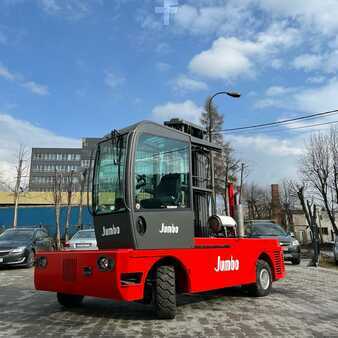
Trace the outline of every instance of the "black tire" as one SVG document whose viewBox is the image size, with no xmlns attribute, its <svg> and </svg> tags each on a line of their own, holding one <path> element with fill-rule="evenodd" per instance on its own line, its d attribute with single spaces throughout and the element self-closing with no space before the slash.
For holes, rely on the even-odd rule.
<svg viewBox="0 0 338 338">
<path fill-rule="evenodd" d="M 300 255 L 299 257 L 294 258 L 293 257 L 291 261 L 293 265 L 299 265 L 301 261 Z"/>
<path fill-rule="evenodd" d="M 28 255 L 26 260 L 25 267 L 30 268 L 34 266 L 35 262 L 35 252 L 32 250 L 31 250 Z"/>
<path fill-rule="evenodd" d="M 60 304 L 65 307 L 70 308 L 75 307 L 79 307 L 82 303 L 84 296 L 78 295 L 67 294 L 61 293 L 57 293 L 57 299 Z"/>
<path fill-rule="evenodd" d="M 176 314 L 176 296 L 175 275 L 175 271 L 173 266 L 160 266 L 156 272 L 156 276 L 154 288 L 154 306 L 157 317 L 163 319 L 171 319 L 175 318 Z"/>
<path fill-rule="evenodd" d="M 247 289 L 250 295 L 256 297 L 261 297 L 266 296 L 271 292 L 272 284 L 272 274 L 270 265 L 264 260 L 258 260 L 256 266 L 256 283 L 249 285 L 248 285 Z"/>
</svg>

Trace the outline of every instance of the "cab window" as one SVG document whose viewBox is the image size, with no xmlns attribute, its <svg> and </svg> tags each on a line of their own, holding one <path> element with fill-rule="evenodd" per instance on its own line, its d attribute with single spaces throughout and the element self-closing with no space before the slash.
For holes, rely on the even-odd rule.
<svg viewBox="0 0 338 338">
<path fill-rule="evenodd" d="M 144 133 L 140 135 L 136 151 L 135 159 L 134 196 L 136 209 L 189 208 L 190 206 L 189 165 L 189 143 L 182 141 Z"/>
</svg>

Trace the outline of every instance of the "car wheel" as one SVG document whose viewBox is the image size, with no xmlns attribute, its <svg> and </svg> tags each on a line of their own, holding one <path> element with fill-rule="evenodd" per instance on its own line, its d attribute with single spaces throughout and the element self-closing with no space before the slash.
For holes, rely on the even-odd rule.
<svg viewBox="0 0 338 338">
<path fill-rule="evenodd" d="M 27 257 L 25 266 L 28 268 L 30 268 L 34 266 L 35 262 L 35 252 L 32 250 L 31 250 L 28 255 Z"/>
<path fill-rule="evenodd" d="M 69 308 L 76 307 L 80 306 L 83 300 L 84 296 L 78 295 L 67 294 L 61 293 L 57 293 L 57 299 L 60 304 L 65 307 Z"/>
<path fill-rule="evenodd" d="M 301 261 L 300 257 L 295 257 L 297 258 L 293 258 L 291 262 L 292 262 L 293 265 L 299 265 Z"/>
<path fill-rule="evenodd" d="M 264 260 L 258 260 L 256 266 L 256 283 L 247 286 L 247 289 L 250 295 L 257 297 L 261 297 L 266 296 L 271 292 L 272 284 L 272 274 L 270 265 Z"/>
<path fill-rule="evenodd" d="M 175 275 L 175 271 L 173 266 L 160 266 L 156 272 L 156 277 L 154 289 L 154 298 L 153 296 L 155 312 L 158 318 L 165 319 L 171 319 L 175 318 L 176 314 L 176 296 Z"/>
</svg>

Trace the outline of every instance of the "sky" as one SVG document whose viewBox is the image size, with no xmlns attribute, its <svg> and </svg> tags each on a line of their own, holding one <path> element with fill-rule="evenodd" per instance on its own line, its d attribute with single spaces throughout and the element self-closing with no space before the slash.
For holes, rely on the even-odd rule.
<svg viewBox="0 0 338 338">
<path fill-rule="evenodd" d="M 161 122 L 172 117 L 181 117 L 197 123 L 206 98 L 217 91 L 232 90 L 242 93 L 240 100 L 218 95 L 214 102 L 224 117 L 224 129 L 280 120 L 338 108 L 338 19 L 338 0 L 332 0 L 116 0 L 0 0 L 0 176 L 10 179 L 13 175 L 13 167 L 19 147 L 78 147 L 82 137 L 101 137 L 113 129 L 117 129 L 145 119 Z M 306 124 L 301 122 L 276 130 L 265 130 L 227 134 L 225 139 L 231 142 L 237 157 L 247 164 L 250 180 L 263 185 L 280 182 L 283 178 L 296 176 L 299 159 L 304 151 L 304 145 L 315 128 L 290 130 Z M 336 121 L 332 115 L 319 122 Z M 319 121 L 309 120 L 308 125 Z"/>
</svg>

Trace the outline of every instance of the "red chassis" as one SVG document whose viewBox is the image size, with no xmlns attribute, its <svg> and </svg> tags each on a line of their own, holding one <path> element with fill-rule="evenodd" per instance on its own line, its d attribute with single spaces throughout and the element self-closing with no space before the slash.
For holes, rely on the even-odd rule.
<svg viewBox="0 0 338 338">
<path fill-rule="evenodd" d="M 44 257 L 48 260 L 44 266 L 37 264 L 35 271 L 35 289 L 60 293 L 107 298 L 116 300 L 133 301 L 144 299 L 146 281 L 153 270 L 160 265 L 169 263 L 175 267 L 177 288 L 179 292 L 193 293 L 240 285 L 256 283 L 256 263 L 263 258 L 270 266 L 274 281 L 285 277 L 285 271 L 283 257 L 278 241 L 269 239 L 209 238 L 195 238 L 195 247 L 190 249 L 167 249 L 145 250 L 122 249 L 85 251 L 38 252 L 37 257 L 37 262 Z M 114 263 L 112 269 L 108 271 L 101 271 L 96 261 L 102 256 L 109 257 Z"/>
</svg>

